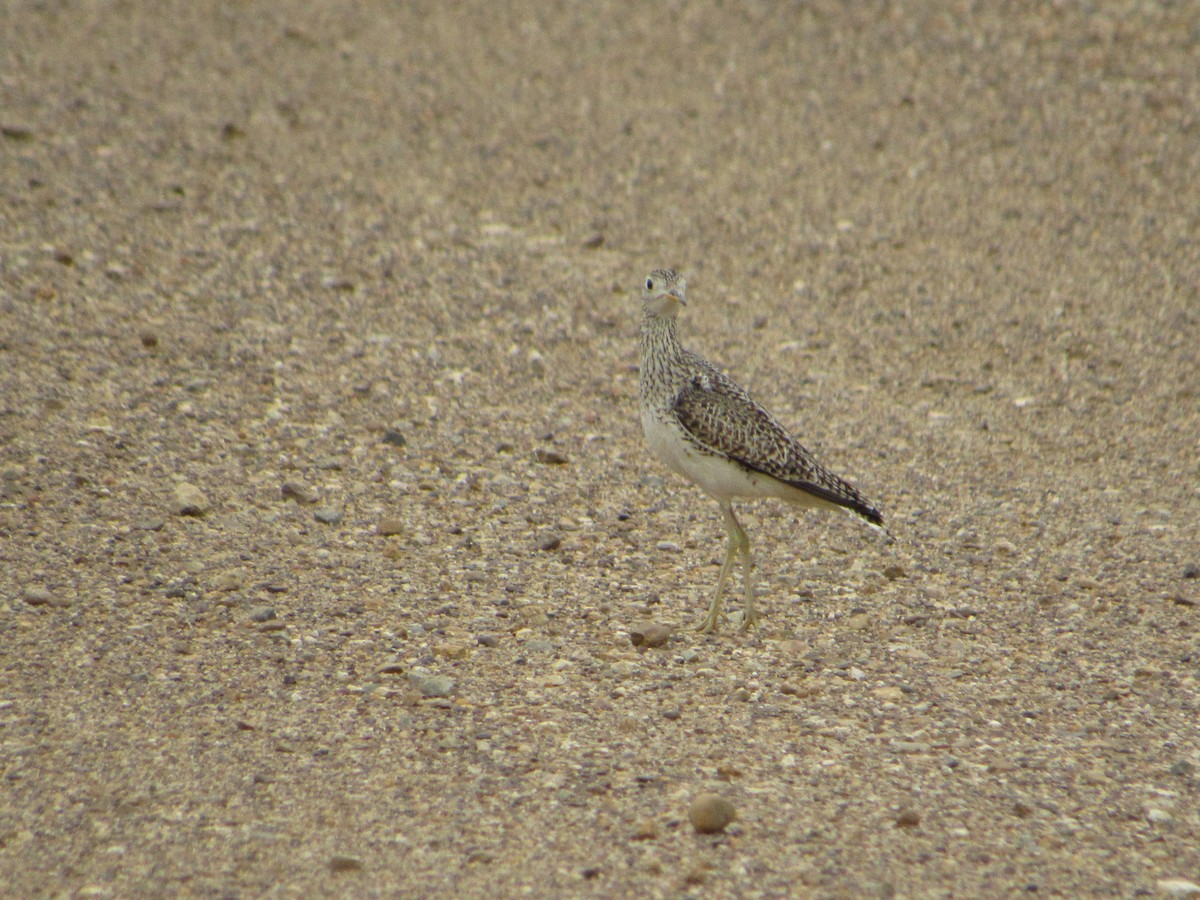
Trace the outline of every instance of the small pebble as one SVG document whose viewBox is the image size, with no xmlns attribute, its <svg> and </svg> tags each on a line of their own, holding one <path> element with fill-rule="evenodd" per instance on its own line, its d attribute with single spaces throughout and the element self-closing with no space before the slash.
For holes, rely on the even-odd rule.
<svg viewBox="0 0 1200 900">
<path fill-rule="evenodd" d="M 458 660 L 467 658 L 470 654 L 470 647 L 466 644 L 455 642 L 447 642 L 437 645 L 434 649 L 434 654 L 439 657 Z"/>
<path fill-rule="evenodd" d="M 324 507 L 317 509 L 314 513 L 314 518 L 319 522 L 330 525 L 338 525 L 342 520 L 343 514 L 340 509 L 333 507 Z"/>
<path fill-rule="evenodd" d="M 699 795 L 692 801 L 688 811 L 688 818 L 696 832 L 703 834 L 713 834 L 723 830 L 737 817 L 737 810 L 731 802 L 718 794 L 705 792 Z"/>
<path fill-rule="evenodd" d="M 298 503 L 306 505 L 313 504 L 319 499 L 316 492 L 301 484 L 293 482 L 285 482 L 281 487 L 281 495 L 284 500 L 292 500 Z"/>
<path fill-rule="evenodd" d="M 271 606 L 264 606 L 254 607 L 249 614 L 252 621 L 261 623 L 276 619 L 276 610 Z"/>
<path fill-rule="evenodd" d="M 535 458 L 540 463 L 548 465 L 563 465 L 569 462 L 568 458 L 556 450 L 544 448 L 537 448 L 535 451 Z"/>
<path fill-rule="evenodd" d="M 635 647 L 657 648 L 667 644 L 673 630 L 668 626 L 652 622 L 638 622 L 631 626 L 629 633 L 631 642 Z"/>
<path fill-rule="evenodd" d="M 329 866 L 332 872 L 345 872 L 358 871 L 363 868 L 363 864 L 360 859 L 350 856 L 337 854 L 331 857 L 329 861 Z"/>
<path fill-rule="evenodd" d="M 913 828 L 919 826 L 921 821 L 920 815 L 917 811 L 910 809 L 905 809 L 898 814 L 894 824 L 898 828 Z"/>
<path fill-rule="evenodd" d="M 30 128 L 17 124 L 5 124 L 0 127 L 0 134 L 5 138 L 15 142 L 28 142 L 33 140 L 34 136 L 34 132 Z"/>
<path fill-rule="evenodd" d="M 485 647 L 493 648 L 499 645 L 499 638 L 497 635 L 488 633 L 483 633 L 476 636 L 476 639 L 479 644 Z"/>
<path fill-rule="evenodd" d="M 198 517 L 205 515 L 210 509 L 209 503 L 204 493 L 197 487 L 191 483 L 181 482 L 174 487 L 174 497 L 173 510 L 177 515 Z"/>
<path fill-rule="evenodd" d="M 656 823 L 652 820 L 642 820 L 635 825 L 632 835 L 632 839 L 636 841 L 643 841 L 654 840 L 658 838 L 659 834 Z"/>
<path fill-rule="evenodd" d="M 1157 825 L 1171 825 L 1174 821 L 1174 817 L 1167 811 L 1156 808 L 1152 808 L 1147 811 L 1147 820 L 1151 823 Z"/>
<path fill-rule="evenodd" d="M 241 570 L 229 570 L 218 575 L 213 579 L 212 588 L 217 591 L 228 592 L 239 590 L 244 586 L 245 580 L 245 573 Z"/>
<path fill-rule="evenodd" d="M 388 445 L 402 447 L 406 445 L 406 439 L 402 433 L 394 429 L 388 429 L 384 431 L 383 439 L 383 443 Z"/>
<path fill-rule="evenodd" d="M 379 520 L 376 527 L 377 533 L 382 536 L 391 536 L 403 534 L 405 532 L 404 521 L 397 517 L 386 517 Z"/>
<path fill-rule="evenodd" d="M 543 355 L 537 349 L 531 349 L 527 356 L 529 366 L 532 373 L 540 377 L 545 373 L 546 367 Z"/>
<path fill-rule="evenodd" d="M 409 677 L 410 681 L 425 698 L 442 698 L 450 696 L 454 692 L 455 684 L 454 679 L 444 675 L 422 675 L 418 673 L 410 673 Z"/>
<path fill-rule="evenodd" d="M 49 604 L 52 598 L 52 594 L 48 589 L 38 586 L 29 586 L 23 589 L 23 597 L 26 602 L 31 605 L 44 605 Z"/>
<path fill-rule="evenodd" d="M 1189 564 L 1185 566 L 1183 573 L 1183 577 L 1187 579 L 1200 579 L 1200 565 L 1196 564 Z"/>
<path fill-rule="evenodd" d="M 883 571 L 883 576 L 889 580 L 897 580 L 906 577 L 906 570 L 900 565 L 893 564 L 885 567 Z"/>
<path fill-rule="evenodd" d="M 539 549 L 547 552 L 555 550 L 560 547 L 562 542 L 560 537 L 555 534 L 551 534 L 545 536 L 539 540 L 538 545 Z"/>
</svg>

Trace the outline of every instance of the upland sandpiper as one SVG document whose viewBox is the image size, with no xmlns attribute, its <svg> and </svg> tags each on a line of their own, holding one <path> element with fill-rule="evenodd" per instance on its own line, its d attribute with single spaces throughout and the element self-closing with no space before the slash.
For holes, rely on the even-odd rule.
<svg viewBox="0 0 1200 900">
<path fill-rule="evenodd" d="M 640 409 L 642 426 L 651 449 L 670 467 L 699 486 L 719 503 L 728 537 L 728 547 L 709 609 L 697 629 L 703 632 L 716 631 L 722 618 L 722 593 L 735 556 L 743 559 L 744 607 L 740 627 L 744 631 L 757 622 L 752 575 L 754 565 L 748 539 L 730 504 L 733 498 L 776 498 L 799 506 L 844 509 L 882 531 L 882 515 L 875 505 L 851 484 L 829 471 L 747 392 L 705 359 L 685 349 L 678 338 L 676 315 L 686 303 L 686 281 L 673 268 L 652 271 L 643 282 L 640 339 Z"/>
</svg>

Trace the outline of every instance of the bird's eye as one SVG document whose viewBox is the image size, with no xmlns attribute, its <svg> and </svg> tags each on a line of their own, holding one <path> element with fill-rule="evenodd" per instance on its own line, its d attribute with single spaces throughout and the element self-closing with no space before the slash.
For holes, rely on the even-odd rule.
<svg viewBox="0 0 1200 900">
<path fill-rule="evenodd" d="M 648 278 L 646 282 L 646 290 L 653 290 L 654 282 L 652 278 Z"/>
</svg>

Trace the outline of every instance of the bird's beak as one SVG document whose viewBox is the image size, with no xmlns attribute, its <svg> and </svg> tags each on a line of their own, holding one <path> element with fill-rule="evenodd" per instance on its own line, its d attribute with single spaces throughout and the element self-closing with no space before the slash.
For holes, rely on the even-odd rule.
<svg viewBox="0 0 1200 900">
<path fill-rule="evenodd" d="M 667 294 L 677 300 L 681 305 L 686 306 L 686 301 L 681 291 L 676 288 L 672 288 Z"/>
</svg>

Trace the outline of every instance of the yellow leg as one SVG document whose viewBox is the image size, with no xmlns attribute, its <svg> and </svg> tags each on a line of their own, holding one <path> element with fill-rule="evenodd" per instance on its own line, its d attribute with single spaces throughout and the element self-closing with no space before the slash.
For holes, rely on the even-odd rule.
<svg viewBox="0 0 1200 900">
<path fill-rule="evenodd" d="M 746 631 L 760 620 L 754 606 L 752 573 L 754 566 L 748 539 L 728 502 L 724 502 L 721 507 L 728 538 L 727 552 L 707 614 L 697 626 L 697 630 L 703 633 L 717 632 L 720 624 L 725 618 L 722 612 L 722 595 L 733 561 L 738 556 L 742 557 L 744 584 L 744 611 L 739 630 Z"/>
<path fill-rule="evenodd" d="M 753 577 L 754 563 L 748 538 L 730 508 L 728 512 L 727 520 L 731 522 L 735 531 L 731 532 L 731 538 L 736 537 L 738 553 L 742 556 L 743 570 L 744 607 L 742 617 L 739 627 L 739 631 L 744 632 L 759 623 L 759 616 L 754 605 L 754 581 Z"/>
<path fill-rule="evenodd" d="M 730 568 L 738 551 L 731 533 L 725 559 L 721 569 L 716 588 L 706 615 L 696 627 L 696 630 L 702 633 L 712 633 L 717 631 L 721 622 L 725 619 L 722 609 L 722 594 Z"/>
</svg>

